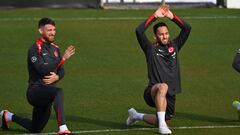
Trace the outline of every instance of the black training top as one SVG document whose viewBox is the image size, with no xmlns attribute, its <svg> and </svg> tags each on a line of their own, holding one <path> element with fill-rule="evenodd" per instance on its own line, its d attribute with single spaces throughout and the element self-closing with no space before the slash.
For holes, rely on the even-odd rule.
<svg viewBox="0 0 240 135">
<path fill-rule="evenodd" d="M 148 39 L 145 33 L 147 29 L 153 22 L 157 20 L 154 16 L 155 15 L 151 15 L 149 18 L 139 25 L 136 29 L 136 33 L 137 39 L 141 47 L 145 54 L 147 63 L 148 72 L 149 86 L 153 86 L 155 84 L 160 83 L 164 83 L 168 84 L 168 90 L 169 94 L 173 94 L 180 93 L 181 91 L 180 75 L 179 60 L 178 55 L 179 51 L 182 47 L 187 39 L 189 35 L 191 30 L 191 26 L 179 18 L 178 16 L 174 15 L 174 18 L 171 20 L 175 23 L 181 28 L 181 32 L 180 33 L 175 39 L 170 41 L 168 45 L 162 45 L 159 43 L 151 43 Z"/>
<path fill-rule="evenodd" d="M 58 76 L 59 74 L 59 81 L 64 75 L 64 69 L 62 64 L 64 63 L 64 60 L 61 58 L 60 51 L 57 45 L 55 45 L 52 43 L 47 43 L 42 40 L 42 38 L 39 38 L 36 43 L 35 43 L 29 48 L 28 53 L 28 57 L 27 59 L 28 63 L 29 81 L 28 80 L 29 85 L 38 84 L 44 84 L 42 80 L 44 76 L 51 74 L 49 73 L 51 72 L 55 72 Z M 56 84 L 52 84 L 50 85 L 54 85 Z"/>
<path fill-rule="evenodd" d="M 234 58 L 233 64 L 232 65 L 235 70 L 239 72 L 240 72 L 240 49 L 238 49 L 238 51 L 235 57 Z"/>
</svg>

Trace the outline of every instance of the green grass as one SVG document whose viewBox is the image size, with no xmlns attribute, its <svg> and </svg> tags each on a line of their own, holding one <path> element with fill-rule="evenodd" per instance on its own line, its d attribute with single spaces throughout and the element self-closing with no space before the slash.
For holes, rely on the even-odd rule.
<svg viewBox="0 0 240 135">
<path fill-rule="evenodd" d="M 77 53 L 65 64 L 66 76 L 59 84 L 65 91 L 65 110 L 67 122 L 70 129 L 74 131 L 113 129 L 126 129 L 125 122 L 127 115 L 127 108 L 134 107 L 138 110 L 149 113 L 154 113 L 154 109 L 147 106 L 143 99 L 143 90 L 147 83 L 147 75 L 145 58 L 136 40 L 134 29 L 143 20 L 81 20 L 69 21 L 57 20 L 57 42 L 63 51 L 70 44 L 76 45 Z M 231 68 L 232 61 L 240 42 L 239 24 L 240 10 L 235 10 L 211 8 L 209 9 L 175 9 L 174 12 L 181 17 L 189 17 L 237 16 L 237 19 L 184 19 L 192 25 L 192 32 L 189 39 L 180 53 L 182 85 L 183 93 L 177 96 L 176 111 L 176 116 L 173 120 L 171 126 L 173 127 L 188 126 L 207 126 L 238 125 L 236 112 L 231 106 L 232 101 L 240 96 L 239 87 L 239 74 Z M 73 9 L 69 10 L 61 9 L 8 9 L 6 10 L 0 10 L 0 33 L 1 39 L 0 56 L 0 80 L 1 84 L 0 93 L 0 109 L 7 109 L 17 114 L 30 118 L 32 107 L 28 104 L 25 94 L 27 86 L 28 75 L 26 65 L 27 50 L 30 46 L 38 37 L 37 26 L 37 20 L 7 21 L 2 18 L 39 18 L 46 16 L 57 18 L 115 17 L 148 17 L 154 10 L 81 10 Z M 178 135 L 233 135 L 240 131 L 240 128 L 221 128 L 219 129 L 174 129 L 173 132 Z M 154 129 L 150 131 L 139 131 L 96 133 L 91 133 L 101 135 L 101 134 L 118 135 L 122 134 L 135 135 L 158 134 Z M 43 132 L 52 132 L 57 131 L 56 120 L 53 112 L 52 116 Z M 25 133 L 26 131 L 18 125 L 11 123 L 11 130 L 7 132 L 0 131 L 0 134 L 4 134 Z M 179 30 L 171 21 L 165 20 L 169 25 L 172 37 L 176 36 Z M 134 128 L 151 127 L 141 122 L 132 127 Z M 151 28 L 148 32 L 151 39 Z"/>
</svg>

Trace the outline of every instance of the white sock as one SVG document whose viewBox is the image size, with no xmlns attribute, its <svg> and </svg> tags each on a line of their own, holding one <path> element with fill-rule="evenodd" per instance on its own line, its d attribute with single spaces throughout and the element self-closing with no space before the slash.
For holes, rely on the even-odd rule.
<svg viewBox="0 0 240 135">
<path fill-rule="evenodd" d="M 238 102 L 237 106 L 236 106 L 238 111 L 240 111 L 240 103 Z"/>
<path fill-rule="evenodd" d="M 166 125 L 165 118 L 165 112 L 157 112 L 157 114 L 159 122 L 159 126 L 162 125 Z"/>
<path fill-rule="evenodd" d="M 59 128 L 60 133 L 61 131 L 65 131 L 69 129 L 67 127 L 64 123 L 64 125 L 61 125 Z"/>
<path fill-rule="evenodd" d="M 143 113 L 137 113 L 136 115 L 136 119 L 139 120 L 143 120 L 143 118 L 145 114 Z"/>
<path fill-rule="evenodd" d="M 14 114 L 10 112 L 6 111 L 6 119 L 9 123 L 10 122 L 12 121 L 12 117 Z"/>
<path fill-rule="evenodd" d="M 237 105 L 237 110 L 240 111 L 240 104 Z"/>
</svg>

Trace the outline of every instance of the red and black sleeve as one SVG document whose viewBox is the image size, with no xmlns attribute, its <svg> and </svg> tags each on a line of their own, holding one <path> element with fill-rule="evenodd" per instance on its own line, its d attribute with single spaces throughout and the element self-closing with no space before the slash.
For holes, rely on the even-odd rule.
<svg viewBox="0 0 240 135">
<path fill-rule="evenodd" d="M 173 16 L 175 17 L 171 20 L 181 28 L 181 32 L 180 33 L 174 40 L 174 41 L 176 44 L 178 48 L 178 50 L 180 50 L 188 38 L 191 31 L 191 27 L 188 23 L 184 21 L 176 15 Z"/>
<path fill-rule="evenodd" d="M 61 59 L 58 65 L 57 66 L 57 73 L 59 77 L 59 81 L 60 80 L 64 77 L 65 73 L 64 66 L 63 65 L 65 61 L 64 59 L 60 54 L 60 50 L 58 49 L 59 56 Z"/>
<path fill-rule="evenodd" d="M 148 39 L 145 33 L 145 32 L 150 25 L 155 21 L 156 21 L 156 19 L 153 13 L 149 18 L 139 25 L 136 29 L 136 33 L 137 39 L 143 51 L 146 52 L 147 48 L 148 45 L 152 43 L 148 40 Z"/>
</svg>

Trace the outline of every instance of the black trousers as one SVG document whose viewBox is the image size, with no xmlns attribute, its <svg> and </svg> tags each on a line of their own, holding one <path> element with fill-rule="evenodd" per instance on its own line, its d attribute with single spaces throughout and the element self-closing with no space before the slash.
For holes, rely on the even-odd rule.
<svg viewBox="0 0 240 135">
<path fill-rule="evenodd" d="M 17 123 L 28 130 L 33 133 L 37 133 L 41 132 L 47 123 L 49 119 L 51 113 L 52 103 L 56 114 L 58 123 L 58 126 L 65 124 L 65 120 L 63 106 L 63 100 L 64 94 L 63 89 L 54 86 L 40 85 L 33 85 L 29 87 L 27 91 L 27 98 L 29 103 L 33 106 L 32 119 L 32 120 L 25 118 L 20 117 L 14 114 L 12 120 L 12 121 Z"/>
</svg>

